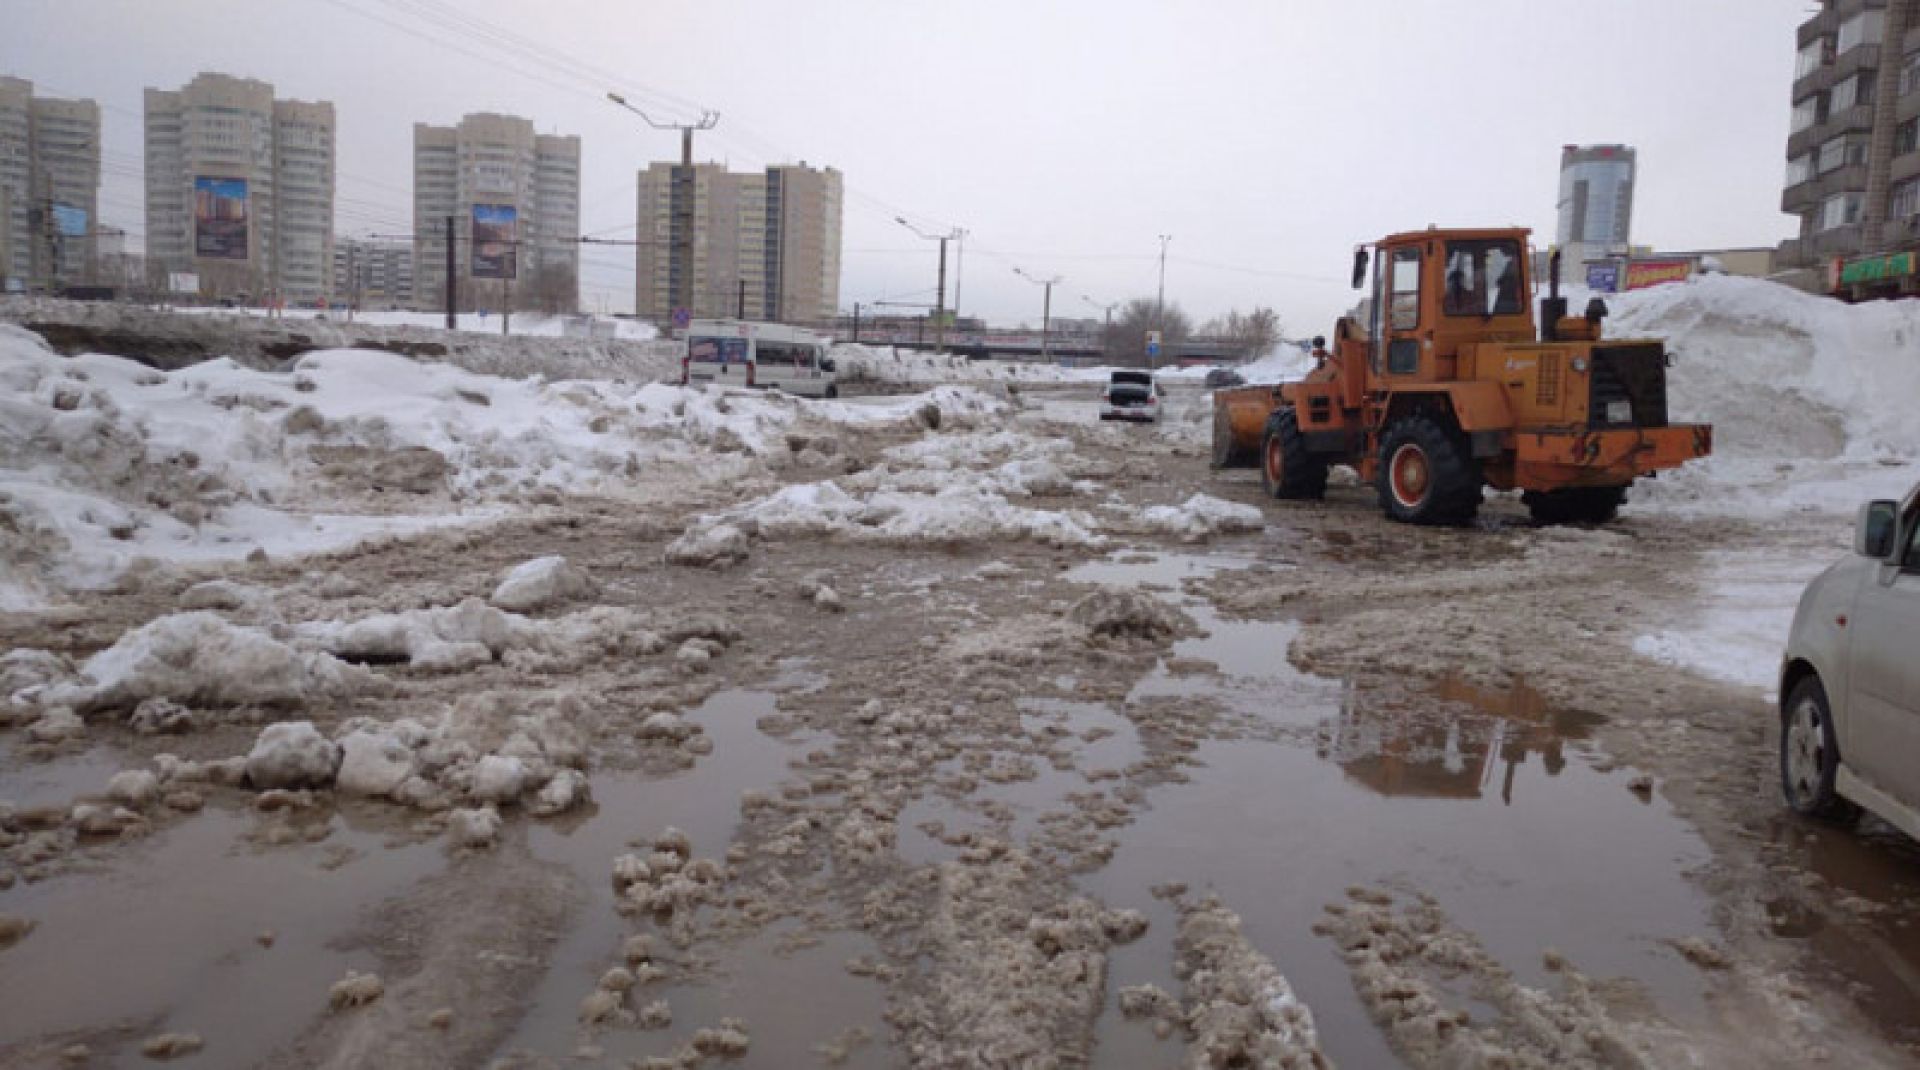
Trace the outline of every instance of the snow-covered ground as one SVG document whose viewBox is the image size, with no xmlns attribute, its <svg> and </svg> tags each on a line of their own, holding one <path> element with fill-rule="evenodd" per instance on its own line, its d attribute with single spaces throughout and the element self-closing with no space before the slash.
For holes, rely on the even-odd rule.
<svg viewBox="0 0 1920 1070">
<path fill-rule="evenodd" d="M 1115 369 L 1108 366 L 1068 367 L 1031 361 L 973 360 L 958 355 L 841 343 L 833 349 L 843 378 L 878 382 L 918 384 L 946 382 L 1105 383 Z M 1250 383 L 1269 383 L 1299 377 L 1311 368 L 1311 360 L 1294 345 L 1283 345 L 1258 360 L 1231 367 Z M 1169 382 L 1201 383 L 1213 368 L 1209 366 L 1161 368 L 1155 376 Z"/>
<path fill-rule="evenodd" d="M 345 311 L 292 308 L 271 314 L 262 309 L 183 306 L 174 310 L 189 315 L 261 319 L 310 320 L 323 318 L 330 321 L 375 326 L 445 329 L 445 313 L 402 310 L 362 310 L 349 315 Z M 659 335 L 652 325 L 638 320 L 608 316 L 575 317 L 545 316 L 529 313 L 516 313 L 505 326 L 508 334 L 530 337 L 561 337 L 566 333 L 570 321 L 592 321 L 598 337 L 610 337 L 631 341 L 653 340 Z M 503 333 L 503 320 L 497 311 L 484 316 L 474 313 L 457 313 L 455 329 L 464 332 L 497 335 Z"/>
<path fill-rule="evenodd" d="M 802 420 L 847 427 L 921 421 L 929 406 L 953 421 L 1005 404 L 977 391 L 953 387 L 879 404 L 806 403 L 780 395 L 691 390 L 666 384 L 499 378 L 377 351 L 325 350 L 305 354 L 286 372 L 265 372 L 218 359 L 168 373 L 108 355 L 61 358 L 30 332 L 0 324 L 0 593 L 0 609 L 20 610 L 111 581 L 142 558 L 179 563 L 334 549 L 376 535 L 487 518 L 561 492 L 618 495 L 676 480 L 689 485 L 738 477 L 756 458 L 788 452 L 784 431 Z"/>
<path fill-rule="evenodd" d="M 1610 299 L 1609 337 L 1661 337 L 1676 356 L 1668 382 L 1673 419 L 1711 422 L 1715 428 L 1714 456 L 1635 486 L 1630 511 L 1765 523 L 1773 528 L 1775 547 L 1726 552 L 1715 560 L 1698 616 L 1644 637 L 1638 646 L 1645 653 L 1725 679 L 1771 690 L 1800 590 L 1808 580 L 1850 549 L 1853 514 L 1866 499 L 1902 497 L 1920 478 L 1920 302 L 1847 305 L 1760 280 L 1707 276 Z"/>
</svg>

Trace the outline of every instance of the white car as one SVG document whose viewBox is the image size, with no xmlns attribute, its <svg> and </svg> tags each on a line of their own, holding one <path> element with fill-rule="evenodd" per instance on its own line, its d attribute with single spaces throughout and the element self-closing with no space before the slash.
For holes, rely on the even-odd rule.
<svg viewBox="0 0 1920 1070">
<path fill-rule="evenodd" d="M 1791 630 L 1781 674 L 1781 775 L 1786 801 L 1797 813 L 1846 818 L 1859 806 L 1920 840 L 1920 485 L 1901 502 L 1875 501 L 1862 507 L 1855 528 L 1855 554 L 1824 571 L 1804 591 Z"/>
<path fill-rule="evenodd" d="M 1149 371 L 1115 371 L 1111 373 L 1110 380 L 1102 395 L 1100 414 L 1102 420 L 1126 420 L 1148 422 L 1159 422 L 1165 392 Z"/>
</svg>

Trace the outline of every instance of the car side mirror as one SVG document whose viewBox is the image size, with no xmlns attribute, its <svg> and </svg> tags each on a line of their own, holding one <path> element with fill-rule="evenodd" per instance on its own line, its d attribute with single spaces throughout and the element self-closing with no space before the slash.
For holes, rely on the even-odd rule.
<svg viewBox="0 0 1920 1070">
<path fill-rule="evenodd" d="M 1897 503 L 1890 500 L 1874 500 L 1860 507 L 1856 524 L 1854 549 L 1856 554 L 1883 561 L 1891 555 L 1897 526 Z"/>
</svg>

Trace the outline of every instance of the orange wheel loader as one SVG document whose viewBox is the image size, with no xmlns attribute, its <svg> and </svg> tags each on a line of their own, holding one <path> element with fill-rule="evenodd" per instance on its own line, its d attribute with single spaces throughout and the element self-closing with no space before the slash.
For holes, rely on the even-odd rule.
<svg viewBox="0 0 1920 1070">
<path fill-rule="evenodd" d="M 1658 341 L 1602 339 L 1605 303 L 1594 298 L 1581 317 L 1570 317 L 1559 291 L 1559 254 L 1550 257 L 1549 296 L 1542 300 L 1536 329 L 1527 229 L 1410 231 L 1355 250 L 1352 285 L 1372 289 L 1365 315 L 1340 319 L 1331 350 L 1316 345 L 1317 367 L 1299 382 L 1215 391 L 1213 461 L 1218 468 L 1257 464 L 1267 493 L 1284 500 L 1323 497 L 1330 465 L 1348 465 L 1377 490 L 1382 509 L 1394 520 L 1418 524 L 1461 524 L 1474 518 L 1485 486 L 1519 491 L 1536 521 L 1600 523 L 1613 519 L 1633 481 L 1710 453 L 1711 426 L 1669 423 L 1666 387 L 1667 353 Z"/>
</svg>

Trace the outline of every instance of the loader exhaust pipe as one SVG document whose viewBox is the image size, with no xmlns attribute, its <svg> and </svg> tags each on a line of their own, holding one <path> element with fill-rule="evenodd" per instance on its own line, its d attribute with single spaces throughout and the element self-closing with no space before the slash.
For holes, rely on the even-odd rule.
<svg viewBox="0 0 1920 1070">
<path fill-rule="evenodd" d="M 1559 341 L 1558 322 L 1567 315 L 1568 303 L 1560 294 L 1562 251 L 1556 248 L 1549 256 L 1549 297 L 1542 299 L 1539 328 L 1540 338 L 1544 344 Z"/>
</svg>

